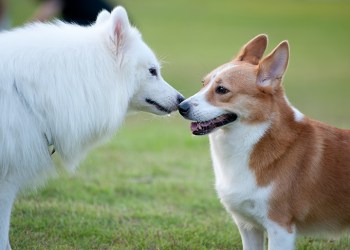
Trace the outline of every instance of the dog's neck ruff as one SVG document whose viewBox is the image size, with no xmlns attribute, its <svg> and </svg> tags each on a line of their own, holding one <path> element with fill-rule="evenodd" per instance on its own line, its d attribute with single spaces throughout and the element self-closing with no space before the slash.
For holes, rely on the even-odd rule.
<svg viewBox="0 0 350 250">
<path fill-rule="evenodd" d="M 28 111 L 34 115 L 33 109 L 31 107 L 28 102 L 25 98 L 23 94 L 19 91 L 15 80 L 14 82 L 14 89 L 23 105 L 28 109 Z M 43 133 L 44 136 L 47 142 L 48 151 L 51 157 L 55 152 L 55 148 L 53 143 L 51 139 L 50 140 L 46 133 Z"/>
</svg>

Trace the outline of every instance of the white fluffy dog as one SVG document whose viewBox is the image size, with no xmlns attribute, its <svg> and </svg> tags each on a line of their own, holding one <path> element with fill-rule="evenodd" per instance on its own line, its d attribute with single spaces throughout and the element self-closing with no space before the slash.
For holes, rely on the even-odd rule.
<svg viewBox="0 0 350 250">
<path fill-rule="evenodd" d="M 111 136 L 121 124 L 128 111 L 137 110 L 149 112 L 160 115 L 171 113 L 183 99 L 177 91 L 164 81 L 160 73 L 160 66 L 153 52 L 143 41 L 138 30 L 130 25 L 125 8 L 117 7 L 111 13 L 104 11 L 100 13 L 94 25 L 86 27 L 58 22 L 51 24 L 35 23 L 22 28 L 0 34 L 0 217 L 0 249 L 10 249 L 8 237 L 11 209 L 17 193 L 23 188 L 36 186 L 41 183 L 49 176 L 55 172 L 55 167 L 52 161 L 49 146 L 53 146 L 60 156 L 65 167 L 69 170 L 73 170 L 89 149 L 98 143 Z"/>
</svg>

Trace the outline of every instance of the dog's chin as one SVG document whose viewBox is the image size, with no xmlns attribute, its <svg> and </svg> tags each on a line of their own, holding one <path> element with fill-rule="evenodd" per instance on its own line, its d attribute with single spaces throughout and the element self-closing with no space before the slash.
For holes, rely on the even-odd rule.
<svg viewBox="0 0 350 250">
<path fill-rule="evenodd" d="M 230 114 L 225 114 L 217 117 L 211 120 L 206 121 L 202 122 L 192 122 L 191 124 L 191 128 L 192 134 L 197 135 L 206 135 L 212 132 L 216 129 L 226 125 L 233 122 L 237 120 L 237 114 L 233 113 L 228 113 Z"/>
<path fill-rule="evenodd" d="M 159 103 L 149 98 L 146 98 L 145 100 L 148 105 L 149 103 L 149 105 L 146 111 L 152 113 L 156 115 L 167 115 L 176 110 L 177 110 L 177 108 L 176 106 L 172 107 L 169 107 L 162 105 Z"/>
</svg>

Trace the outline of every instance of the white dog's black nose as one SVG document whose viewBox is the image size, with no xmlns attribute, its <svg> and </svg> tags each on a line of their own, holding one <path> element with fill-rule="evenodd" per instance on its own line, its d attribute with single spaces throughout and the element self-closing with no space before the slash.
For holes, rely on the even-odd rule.
<svg viewBox="0 0 350 250">
<path fill-rule="evenodd" d="M 179 113 L 183 116 L 187 116 L 189 112 L 190 108 L 190 106 L 189 102 L 185 101 L 183 101 L 178 107 Z"/>
<path fill-rule="evenodd" d="M 177 99 L 178 104 L 182 103 L 185 99 L 181 94 L 178 94 Z"/>
</svg>

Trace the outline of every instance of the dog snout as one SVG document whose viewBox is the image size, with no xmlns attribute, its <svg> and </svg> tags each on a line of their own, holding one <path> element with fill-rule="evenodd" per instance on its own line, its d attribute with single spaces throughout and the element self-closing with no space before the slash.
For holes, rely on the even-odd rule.
<svg viewBox="0 0 350 250">
<path fill-rule="evenodd" d="M 181 94 L 178 94 L 177 97 L 177 103 L 178 105 L 182 103 L 185 99 Z"/>
<path fill-rule="evenodd" d="M 182 101 L 178 107 L 179 112 L 182 116 L 186 117 L 189 113 L 190 109 L 190 105 L 188 101 L 183 101 L 183 103 Z"/>
</svg>

